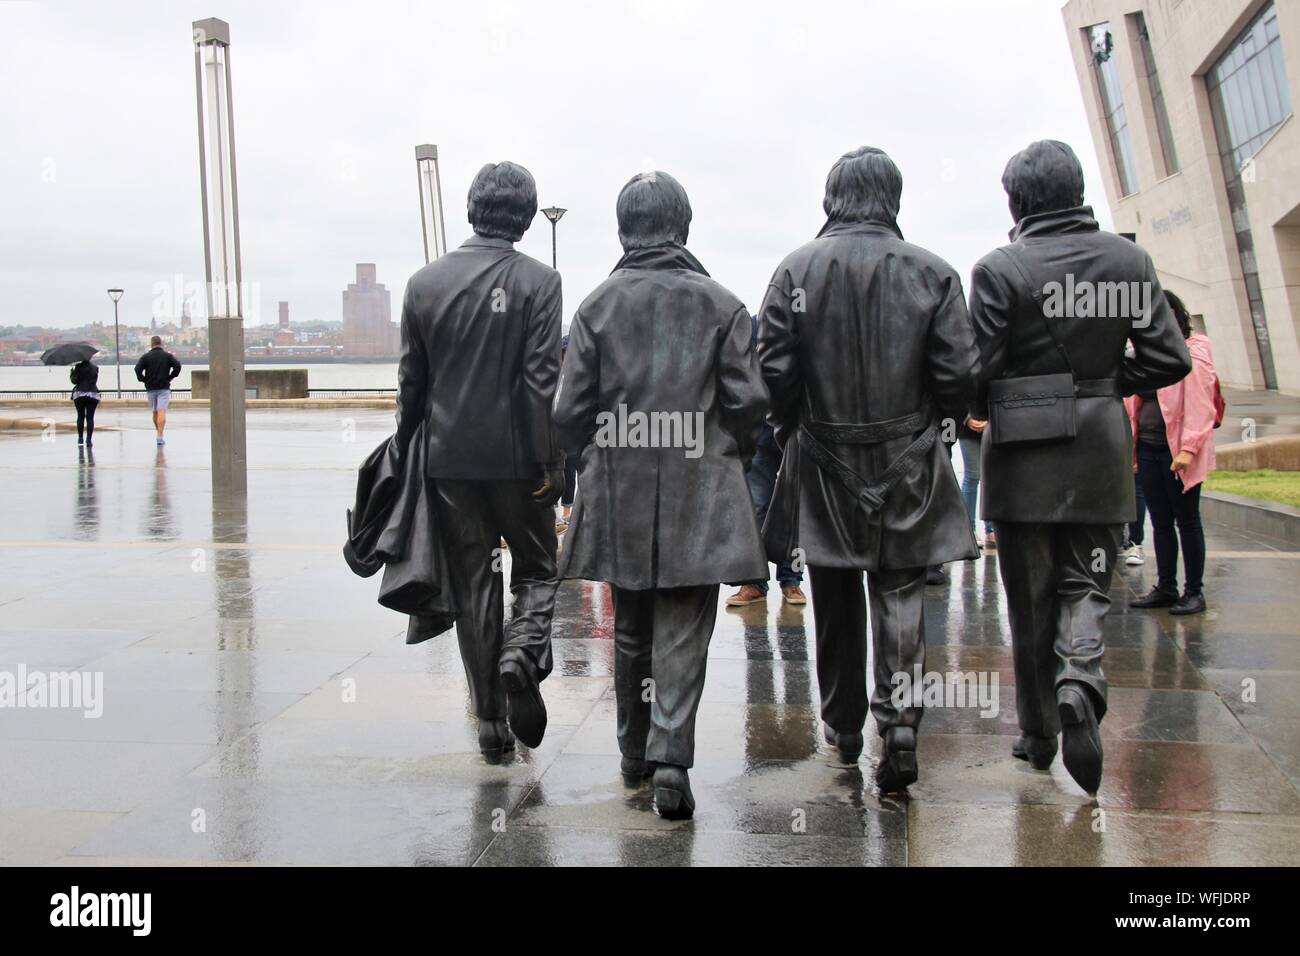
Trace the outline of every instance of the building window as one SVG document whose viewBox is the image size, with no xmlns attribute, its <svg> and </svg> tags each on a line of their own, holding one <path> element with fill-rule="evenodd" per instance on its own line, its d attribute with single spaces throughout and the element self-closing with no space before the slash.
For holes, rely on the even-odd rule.
<svg viewBox="0 0 1300 956">
<path fill-rule="evenodd" d="M 1114 52 L 1114 42 L 1109 23 L 1103 22 L 1088 28 L 1085 32 L 1101 98 L 1102 110 L 1105 116 L 1112 155 L 1115 164 L 1122 197 L 1130 195 L 1137 190 L 1137 179 L 1130 138 L 1130 134 Z"/>
<path fill-rule="evenodd" d="M 1277 383 L 1243 182 L 1254 177 L 1252 158 L 1292 111 L 1276 11 L 1272 2 L 1268 4 L 1211 68 L 1206 79 L 1231 215 L 1265 384 L 1269 388 L 1277 388 Z"/>
<path fill-rule="evenodd" d="M 1156 123 L 1164 169 L 1164 175 L 1169 176 L 1178 172 L 1180 168 L 1162 87 L 1160 81 L 1150 36 L 1143 13 L 1139 12 L 1132 16 L 1142 55 L 1142 64 Z"/>
</svg>

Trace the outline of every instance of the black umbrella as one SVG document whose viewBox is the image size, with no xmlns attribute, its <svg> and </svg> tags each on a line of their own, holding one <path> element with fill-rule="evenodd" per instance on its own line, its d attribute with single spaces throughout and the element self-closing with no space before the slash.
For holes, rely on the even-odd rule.
<svg viewBox="0 0 1300 956">
<path fill-rule="evenodd" d="M 41 362 L 48 366 L 70 366 L 89 359 L 100 350 L 85 341 L 78 343 L 64 343 L 47 349 L 41 356 Z"/>
</svg>

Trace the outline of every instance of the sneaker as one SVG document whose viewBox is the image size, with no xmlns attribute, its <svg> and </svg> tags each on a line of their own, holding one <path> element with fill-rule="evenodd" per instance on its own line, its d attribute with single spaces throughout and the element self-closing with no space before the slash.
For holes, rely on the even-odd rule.
<svg viewBox="0 0 1300 956">
<path fill-rule="evenodd" d="M 756 586 L 751 584 L 747 584 L 742 586 L 732 595 L 727 598 L 726 603 L 727 607 L 740 607 L 766 602 L 766 594 Z"/>
<path fill-rule="evenodd" d="M 781 588 L 784 602 L 788 604 L 801 606 L 807 604 L 807 599 L 801 589 L 798 585 Z"/>
<path fill-rule="evenodd" d="M 162 446 L 166 444 L 165 439 L 160 436 L 156 439 L 156 443 L 158 446 Z"/>
<path fill-rule="evenodd" d="M 569 525 L 568 521 L 557 517 L 555 524 L 556 534 L 562 534 L 568 530 Z"/>
<path fill-rule="evenodd" d="M 1125 561 L 1126 565 L 1135 567 L 1143 565 L 1145 561 L 1145 556 L 1141 545 L 1134 544 L 1128 550 L 1125 555 Z"/>
<path fill-rule="evenodd" d="M 943 565 L 930 566 L 927 570 L 926 579 L 926 585 L 946 585 L 949 581 L 948 576 L 944 569 Z"/>
</svg>

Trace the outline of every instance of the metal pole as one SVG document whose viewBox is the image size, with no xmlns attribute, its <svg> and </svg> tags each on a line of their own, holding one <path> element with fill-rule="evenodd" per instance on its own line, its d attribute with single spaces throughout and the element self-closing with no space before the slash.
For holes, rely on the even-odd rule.
<svg viewBox="0 0 1300 956">
<path fill-rule="evenodd" d="M 117 399 L 121 399 L 120 358 L 120 344 L 118 314 L 118 304 L 116 299 L 114 299 L 115 327 L 115 356 L 117 387 Z"/>
<path fill-rule="evenodd" d="M 556 239 L 557 227 L 557 220 L 551 220 L 553 239 L 553 269 L 557 269 Z"/>
</svg>

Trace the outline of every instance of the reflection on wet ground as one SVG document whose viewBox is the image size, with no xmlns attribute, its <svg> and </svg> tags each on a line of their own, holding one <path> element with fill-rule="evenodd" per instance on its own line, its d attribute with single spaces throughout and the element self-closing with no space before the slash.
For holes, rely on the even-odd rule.
<svg viewBox="0 0 1300 956">
<path fill-rule="evenodd" d="M 339 554 L 358 461 L 387 434 L 392 416 L 376 411 L 250 412 L 248 498 L 214 502 L 210 493 L 205 412 L 173 411 L 165 452 L 154 447 L 145 412 L 104 411 L 102 423 L 129 427 L 97 433 L 92 456 L 67 436 L 0 434 L 0 476 L 8 493 L 0 506 L 0 672 L 82 669 L 103 674 L 104 715 L 88 720 L 76 709 L 0 709 L 0 863 L 206 862 L 392 864 L 1187 864 L 1300 863 L 1300 638 L 1300 552 L 1224 529 L 1210 529 L 1206 616 L 1188 619 L 1126 610 L 1130 592 L 1149 587 L 1155 564 L 1121 572 L 1107 629 L 1111 703 L 1105 724 L 1106 776 L 1096 804 L 1058 766 L 1039 774 L 1009 756 L 1015 728 L 1014 679 L 995 554 L 950 567 L 951 584 L 927 591 L 928 670 L 997 675 L 997 714 L 974 707 L 931 708 L 921 729 L 921 779 L 907 799 L 880 797 L 871 783 L 876 740 L 855 767 L 841 764 L 819 736 L 812 609 L 769 604 L 719 612 L 698 729 L 695 820 L 673 824 L 653 814 L 649 789 L 626 790 L 618 773 L 612 690 L 612 610 L 605 586 L 572 581 L 561 588 L 555 625 L 555 671 L 545 686 L 551 722 L 544 744 L 496 767 L 479 757 L 457 647 L 450 634 L 413 649 L 403 643 L 405 620 L 374 603 L 377 583 L 353 577 Z"/>
</svg>

